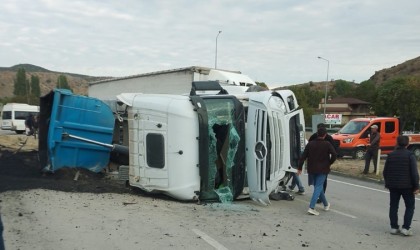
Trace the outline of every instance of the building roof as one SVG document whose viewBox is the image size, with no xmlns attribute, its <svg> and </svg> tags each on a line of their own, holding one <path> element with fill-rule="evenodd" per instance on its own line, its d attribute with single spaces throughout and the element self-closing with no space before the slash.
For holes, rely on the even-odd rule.
<svg viewBox="0 0 420 250">
<path fill-rule="evenodd" d="M 337 97 L 339 98 L 330 99 L 332 100 L 327 100 L 327 106 L 328 108 L 328 104 L 348 104 L 352 105 L 357 104 L 370 104 L 369 102 L 363 101 L 359 99 L 353 98 L 349 98 Z M 320 102 L 323 103 L 323 101 Z"/>
<path fill-rule="evenodd" d="M 327 102 L 326 112 L 334 112 L 341 113 L 348 112 L 352 112 L 352 109 L 348 107 L 343 108 L 339 107 L 328 107 L 328 103 Z M 323 107 L 319 108 L 318 109 L 319 111 L 323 110 Z"/>
<path fill-rule="evenodd" d="M 122 80 L 128 79 L 137 78 L 150 75 L 156 75 L 170 73 L 175 72 L 188 71 L 207 74 L 213 69 L 211 68 L 199 66 L 191 66 L 189 67 L 180 68 L 174 69 L 166 70 L 151 72 L 133 75 L 121 77 L 113 77 L 89 83 L 89 85 L 92 85 L 106 82 Z M 217 69 L 217 71 L 222 71 L 226 73 L 234 73 L 241 74 L 241 72 L 239 71 L 234 71 L 221 69 Z"/>
</svg>

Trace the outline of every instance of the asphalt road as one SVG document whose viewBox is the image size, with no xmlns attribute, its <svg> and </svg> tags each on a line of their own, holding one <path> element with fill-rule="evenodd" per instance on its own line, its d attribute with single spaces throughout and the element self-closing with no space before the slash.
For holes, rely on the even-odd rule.
<svg viewBox="0 0 420 250">
<path fill-rule="evenodd" d="M 5 224 L 5 237 L 7 249 L 191 249 L 331 249 L 420 249 L 420 212 L 416 210 L 412 227 L 415 235 L 410 237 L 389 234 L 388 207 L 389 195 L 381 184 L 344 177 L 330 175 L 327 196 L 331 206 L 331 211 L 325 212 L 319 206 L 320 216 L 313 216 L 306 214 L 311 194 L 312 188 L 307 188 L 305 196 L 296 196 L 295 201 L 272 201 L 271 206 L 260 206 L 247 199 L 236 201 L 232 204 L 205 204 L 185 203 L 159 197 L 136 194 L 99 194 L 62 192 L 47 190 L 11 191 L 0 193 L 3 220 Z M 420 199 L 416 197 L 417 208 Z M 302 180 L 307 183 L 305 175 Z"/>
</svg>

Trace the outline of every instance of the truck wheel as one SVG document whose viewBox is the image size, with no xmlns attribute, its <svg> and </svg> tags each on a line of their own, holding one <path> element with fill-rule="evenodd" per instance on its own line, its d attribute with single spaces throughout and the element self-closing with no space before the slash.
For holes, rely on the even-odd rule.
<svg viewBox="0 0 420 250">
<path fill-rule="evenodd" d="M 420 147 L 414 147 L 412 150 L 412 151 L 415 156 L 417 160 L 420 160 Z"/>
<path fill-rule="evenodd" d="M 357 159 L 361 160 L 364 159 L 365 155 L 365 149 L 363 148 L 359 148 L 355 149 L 355 150 L 353 154 L 353 159 Z"/>
</svg>

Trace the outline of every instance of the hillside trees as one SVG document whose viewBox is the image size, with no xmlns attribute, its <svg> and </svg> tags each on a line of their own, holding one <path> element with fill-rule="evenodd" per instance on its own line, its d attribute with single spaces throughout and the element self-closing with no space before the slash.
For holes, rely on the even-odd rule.
<svg viewBox="0 0 420 250">
<path fill-rule="evenodd" d="M 40 80 L 38 76 L 32 75 L 31 78 L 31 82 L 30 87 L 31 85 L 31 90 L 30 92 L 32 96 L 39 97 L 41 95 L 40 86 Z"/>
<path fill-rule="evenodd" d="M 319 103 L 323 97 L 323 92 L 312 90 L 311 89 L 309 85 L 306 85 L 302 87 L 298 87 L 294 86 L 288 88 L 295 93 L 295 95 L 299 105 L 303 110 L 306 124 L 311 124 L 312 122 L 312 116 L 317 108 Z"/>
<path fill-rule="evenodd" d="M 16 77 L 14 81 L 14 95 L 17 96 L 21 97 L 22 96 L 26 96 L 28 92 L 27 88 L 28 82 L 26 75 L 25 69 L 21 68 L 19 68 L 16 74 Z"/>
<path fill-rule="evenodd" d="M 67 78 L 65 75 L 59 75 L 58 79 L 57 80 L 57 88 L 63 89 L 67 89 L 72 90 L 68 83 Z"/>
<path fill-rule="evenodd" d="M 376 115 L 381 116 L 395 116 L 400 117 L 401 123 L 401 127 L 405 130 L 405 125 L 420 121 L 420 100 L 420 78 L 416 77 L 399 77 L 387 81 L 378 89 L 376 101 L 374 106 Z"/>
<path fill-rule="evenodd" d="M 259 86 L 266 89 L 269 89 L 265 82 L 260 82 L 256 81 L 255 83 Z"/>
<path fill-rule="evenodd" d="M 9 100 L 13 102 L 27 103 L 33 105 L 38 105 L 39 103 L 40 90 L 39 77 L 31 75 L 31 82 L 26 76 L 26 72 L 24 68 L 19 68 L 17 71 L 15 80 L 14 81 L 14 90 L 13 92 L 15 96 Z"/>
<path fill-rule="evenodd" d="M 353 95 L 353 86 L 350 82 L 343 80 L 336 80 L 335 83 L 335 91 L 338 96 L 347 97 L 349 97 Z"/>
<path fill-rule="evenodd" d="M 375 85 L 372 81 L 368 80 L 360 83 L 354 90 L 353 96 L 361 100 L 373 103 L 375 100 L 377 94 Z"/>
</svg>

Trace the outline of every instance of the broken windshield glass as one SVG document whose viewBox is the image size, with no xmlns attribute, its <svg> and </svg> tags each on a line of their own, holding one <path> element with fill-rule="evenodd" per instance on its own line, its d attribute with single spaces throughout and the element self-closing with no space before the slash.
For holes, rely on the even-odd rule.
<svg viewBox="0 0 420 250">
<path fill-rule="evenodd" d="M 222 202 L 231 202 L 233 198 L 232 170 L 234 165 L 235 156 L 239 145 L 240 137 L 234 125 L 235 116 L 233 99 L 218 99 L 205 99 L 208 118 L 209 146 L 209 166 L 208 185 L 206 188 L 207 193 L 203 194 L 205 198 L 212 199 L 218 199 Z"/>
</svg>

